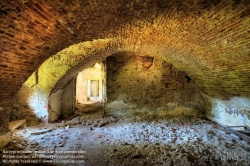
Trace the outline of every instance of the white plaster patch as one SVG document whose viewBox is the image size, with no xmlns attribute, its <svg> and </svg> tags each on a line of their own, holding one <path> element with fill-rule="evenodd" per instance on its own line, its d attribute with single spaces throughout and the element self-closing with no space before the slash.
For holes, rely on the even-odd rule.
<svg viewBox="0 0 250 166">
<path fill-rule="evenodd" d="M 208 110 L 207 113 L 208 118 L 224 126 L 250 126 L 250 121 L 249 117 L 250 113 L 250 101 L 248 98 L 236 97 L 233 98 L 227 101 L 225 100 L 221 100 L 212 98 L 207 96 L 208 99 L 211 104 L 211 110 Z"/>
<path fill-rule="evenodd" d="M 33 94 L 28 100 L 28 104 L 30 108 L 35 114 L 38 118 L 45 118 L 43 117 L 48 116 L 48 112 L 46 106 L 48 104 L 48 100 L 46 96 L 41 92 L 37 90 L 33 93 Z"/>
</svg>

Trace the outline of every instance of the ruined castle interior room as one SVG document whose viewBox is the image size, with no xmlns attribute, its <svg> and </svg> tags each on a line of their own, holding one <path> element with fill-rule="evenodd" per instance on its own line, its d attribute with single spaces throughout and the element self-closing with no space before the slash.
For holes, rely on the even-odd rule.
<svg viewBox="0 0 250 166">
<path fill-rule="evenodd" d="M 65 166 L 77 165 L 82 166 L 218 166 L 250 166 L 250 0 L 0 0 L 0 165 L 7 166 L 32 165 Z"/>
</svg>

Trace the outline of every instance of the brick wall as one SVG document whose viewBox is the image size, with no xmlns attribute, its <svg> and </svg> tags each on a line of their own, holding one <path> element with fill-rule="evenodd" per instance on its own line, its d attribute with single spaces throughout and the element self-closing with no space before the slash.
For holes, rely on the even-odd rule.
<svg viewBox="0 0 250 166">
<path fill-rule="evenodd" d="M 173 65 L 159 59 L 137 54 L 122 53 L 107 58 L 107 113 L 118 115 L 179 115 L 181 114 L 197 116 L 202 114 L 205 109 L 205 103 L 199 91 L 187 74 L 176 69 Z"/>
<path fill-rule="evenodd" d="M 73 44 L 96 39 L 114 38 L 114 42 L 104 51 L 97 51 L 95 55 L 100 55 L 105 58 L 110 55 L 109 52 L 127 51 L 130 52 L 138 52 L 142 54 L 153 56 L 157 56 L 172 64 L 177 68 L 184 71 L 191 77 L 204 93 L 214 97 L 225 98 L 235 96 L 249 96 L 250 88 L 250 68 L 249 64 L 250 60 L 250 42 L 249 38 L 250 4 L 250 0 L 215 0 L 211 1 L 199 0 L 166 1 L 158 0 L 153 0 L 145 1 L 139 0 L 133 1 L 129 0 L 107 1 L 96 0 L 82 1 L 56 1 L 34 0 L 15 1 L 3 0 L 0 3 L 0 93 L 0 101 L 7 101 L 11 100 L 15 94 L 28 77 L 48 58 L 65 48 Z M 94 59 L 98 56 L 93 56 L 88 59 Z M 89 48 L 95 50 L 99 48 Z"/>
</svg>

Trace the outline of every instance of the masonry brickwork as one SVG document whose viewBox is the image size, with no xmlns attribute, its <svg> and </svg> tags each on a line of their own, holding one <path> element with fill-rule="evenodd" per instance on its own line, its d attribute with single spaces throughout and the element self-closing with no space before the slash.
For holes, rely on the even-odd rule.
<svg viewBox="0 0 250 166">
<path fill-rule="evenodd" d="M 205 106 L 204 98 L 197 87 L 186 73 L 178 70 L 173 65 L 159 59 L 143 55 L 123 53 L 118 54 L 107 57 L 107 113 L 126 115 L 131 116 L 139 115 L 143 116 L 148 115 L 155 115 L 159 116 L 168 115 L 178 115 L 201 116 L 204 114 Z"/>
<path fill-rule="evenodd" d="M 223 98 L 234 96 L 250 96 L 250 33 L 249 29 L 250 25 L 250 0 L 214 0 L 210 1 L 200 0 L 185 0 L 179 1 L 171 0 L 167 1 L 157 0 L 151 0 L 147 1 L 141 0 L 105 0 L 89 0 L 85 1 L 67 0 L 58 1 L 36 0 L 1 0 L 0 6 L 0 102 L 11 101 L 26 80 L 46 59 L 72 44 L 100 39 L 114 39 L 114 42 L 103 50 L 97 52 L 89 57 L 87 62 L 95 61 L 99 58 L 101 59 L 120 51 L 135 52 L 160 58 L 172 64 L 180 70 L 185 71 L 199 87 L 202 92 L 211 96 Z"/>
</svg>

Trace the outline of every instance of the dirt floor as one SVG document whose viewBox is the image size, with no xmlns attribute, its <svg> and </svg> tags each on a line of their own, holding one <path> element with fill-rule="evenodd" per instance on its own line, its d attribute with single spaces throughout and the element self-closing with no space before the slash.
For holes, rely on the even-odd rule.
<svg viewBox="0 0 250 166">
<path fill-rule="evenodd" d="M 170 165 L 183 166 L 195 165 L 200 166 L 205 165 L 246 166 L 250 166 L 250 146 L 247 142 L 240 140 L 233 135 L 228 134 L 224 128 L 210 121 L 201 118 L 187 117 L 124 117 L 120 118 L 106 115 L 104 116 L 101 107 L 95 106 L 96 113 L 87 106 L 84 112 L 79 106 L 74 118 L 51 124 L 40 124 L 40 126 L 30 127 L 15 131 L 12 136 L 12 141 L 4 150 L 1 155 L 4 161 L 3 165 L 28 165 L 27 163 L 40 163 L 36 165 L 60 165 L 113 166 L 172 166 Z"/>
</svg>

